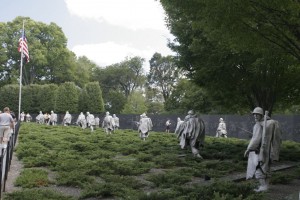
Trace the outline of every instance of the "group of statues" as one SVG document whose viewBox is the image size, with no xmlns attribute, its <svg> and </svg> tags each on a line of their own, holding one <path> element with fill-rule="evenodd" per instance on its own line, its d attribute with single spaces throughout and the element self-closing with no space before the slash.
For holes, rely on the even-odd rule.
<svg viewBox="0 0 300 200">
<path fill-rule="evenodd" d="M 81 112 L 77 119 L 76 124 L 79 126 L 83 129 L 90 128 L 91 132 L 93 132 L 96 127 L 99 127 L 99 121 L 100 121 L 99 117 L 96 117 L 95 119 L 94 115 L 89 112 L 86 112 L 86 116 Z"/>
<path fill-rule="evenodd" d="M 52 125 L 56 125 L 57 123 L 57 114 L 52 111 L 51 112 L 50 114 L 46 113 L 44 115 L 42 111 L 40 111 L 36 118 L 36 123 L 43 124 Z M 20 115 L 20 118 L 21 122 L 31 122 L 32 118 L 30 114 L 28 112 L 25 116 L 25 114 L 23 111 Z"/>
<path fill-rule="evenodd" d="M 100 119 L 97 115 L 97 117 L 94 117 L 94 115 L 88 112 L 85 114 L 87 114 L 86 116 L 81 112 L 77 119 L 76 124 L 80 126 L 83 130 L 84 129 L 88 127 L 92 130 L 90 131 L 93 132 L 95 128 L 100 127 Z M 119 119 L 114 113 L 112 117 L 109 112 L 106 112 L 101 126 L 105 131 L 108 134 L 112 134 L 114 131 L 119 129 Z"/>
<path fill-rule="evenodd" d="M 100 120 L 98 116 L 94 117 L 94 115 L 89 112 L 86 112 L 86 116 L 81 112 L 77 119 L 75 123 L 83 129 L 90 128 L 92 133 L 93 132 L 95 128 L 100 127 Z M 106 112 L 101 126 L 105 131 L 108 134 L 115 132 L 113 131 L 119 129 L 120 123 L 119 124 L 119 119 L 114 113 L 112 117 L 109 112 Z M 44 112 L 40 111 L 36 118 L 36 123 L 50 125 L 57 125 L 57 114 L 53 112 L 52 110 L 50 115 L 47 113 L 43 114 L 43 113 Z M 63 118 L 62 123 L 63 126 L 68 126 L 72 124 L 72 115 L 67 110 Z M 22 123 L 24 121 L 29 122 L 33 119 L 32 118 L 29 114 L 29 113 L 25 115 L 23 111 L 20 115 Z"/>
<path fill-rule="evenodd" d="M 51 111 L 49 115 L 48 113 L 43 114 L 42 111 L 40 111 L 38 116 L 36 118 L 36 122 L 40 124 L 42 124 L 53 125 L 53 126 L 57 125 L 57 115 L 58 114 L 54 113 L 54 111 Z"/>
<path fill-rule="evenodd" d="M 281 132 L 278 121 L 271 119 L 268 115 L 267 111 L 264 113 L 262 108 L 256 107 L 252 113 L 254 117 L 255 123 L 253 128 L 252 137 L 244 154 L 244 157 L 248 157 L 248 161 L 246 179 L 255 178 L 259 180 L 259 187 L 254 191 L 259 192 L 268 190 L 269 187 L 270 167 L 273 162 L 279 160 L 279 156 L 281 141 Z M 177 135 L 181 149 L 191 148 L 192 153 L 196 158 L 203 159 L 200 153 L 200 147 L 204 145 L 205 135 L 205 126 L 204 121 L 200 118 L 191 109 L 183 121 L 178 117 L 175 132 Z M 151 119 L 144 113 L 140 117 L 139 123 L 137 122 L 139 136 L 144 142 L 149 136 L 149 132 L 152 130 L 153 126 Z M 99 118 L 88 112 L 86 116 L 81 112 L 76 122 L 82 129 L 89 127 L 93 131 L 96 126 L 99 126 L 100 122 Z M 102 124 L 102 126 L 107 134 L 111 134 L 115 130 L 119 128 L 119 118 L 114 114 L 112 117 L 109 112 L 106 112 Z M 57 122 L 57 115 L 52 111 L 48 118 L 40 112 L 40 113 L 36 118 L 37 123 L 47 123 L 55 126 Z M 225 121 L 220 117 L 218 127 L 216 133 L 216 137 L 222 137 L 227 138 L 227 133 Z M 72 118 L 68 111 L 67 111 L 63 119 L 63 125 L 67 126 L 71 124 Z M 30 121 L 32 117 L 26 115 L 22 112 L 21 117 L 21 121 L 26 119 Z M 166 132 L 169 132 L 170 121 L 166 121 Z"/>
<path fill-rule="evenodd" d="M 25 114 L 23 111 L 21 114 L 20 112 L 20 118 L 21 122 L 31 122 L 32 118 L 30 114 L 29 113 Z"/>
<path fill-rule="evenodd" d="M 95 128 L 96 128 L 100 127 L 100 119 L 98 116 L 94 117 L 94 115 L 89 112 L 86 113 L 86 118 L 82 111 L 77 119 L 76 124 L 80 126 L 83 130 L 84 129 L 88 127 L 92 130 L 90 131 L 93 132 Z M 114 113 L 112 117 L 109 112 L 106 112 L 101 126 L 104 130 L 105 130 L 106 134 L 111 134 L 116 130 L 118 130 L 120 125 L 119 123 L 119 119 Z"/>
<path fill-rule="evenodd" d="M 252 112 L 255 122 L 255 124 L 253 128 L 252 137 L 244 154 L 244 157 L 248 157 L 248 162 L 247 166 L 246 179 L 251 179 L 255 177 L 259 182 L 259 186 L 253 191 L 259 192 L 263 192 L 269 189 L 270 168 L 272 163 L 279 160 L 279 156 L 282 139 L 282 134 L 280 128 L 279 122 L 270 118 L 267 111 L 264 113 L 262 107 L 256 107 Z M 189 145 L 195 157 L 202 158 L 199 152 L 199 146 L 204 145 L 205 133 L 205 128 L 203 120 L 195 115 L 193 111 L 189 111 L 183 122 L 179 117 L 177 123 L 175 132 L 179 139 L 179 143 L 182 149 L 186 148 Z M 222 137 L 226 138 L 227 136 L 226 124 L 222 118 L 220 118 L 216 137 Z"/>
</svg>

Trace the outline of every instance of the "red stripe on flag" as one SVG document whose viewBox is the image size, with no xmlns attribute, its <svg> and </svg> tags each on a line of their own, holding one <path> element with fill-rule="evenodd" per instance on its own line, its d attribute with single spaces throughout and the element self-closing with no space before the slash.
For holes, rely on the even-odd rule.
<svg viewBox="0 0 300 200">
<path fill-rule="evenodd" d="M 26 57 L 27 62 L 29 62 L 29 52 L 28 48 L 27 41 L 25 34 L 25 30 L 24 32 L 23 30 L 21 38 L 19 40 L 19 44 L 18 51 L 21 53 L 23 53 L 23 56 Z"/>
</svg>

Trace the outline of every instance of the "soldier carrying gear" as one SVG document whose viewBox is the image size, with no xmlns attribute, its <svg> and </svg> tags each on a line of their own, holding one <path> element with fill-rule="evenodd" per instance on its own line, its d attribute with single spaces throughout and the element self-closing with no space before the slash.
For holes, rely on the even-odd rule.
<svg viewBox="0 0 300 200">
<path fill-rule="evenodd" d="M 246 151 L 243 156 L 248 157 L 248 162 L 246 179 L 251 179 L 255 174 L 255 178 L 258 179 L 260 184 L 258 189 L 255 189 L 256 192 L 267 191 L 269 186 L 268 182 L 270 175 L 270 166 L 273 161 L 278 161 L 281 142 L 281 132 L 278 121 L 271 119 L 268 115 L 267 110 L 264 116 L 263 113 L 263 109 L 257 106 L 252 113 L 256 122 L 254 126 L 253 131 L 252 137 Z"/>
</svg>

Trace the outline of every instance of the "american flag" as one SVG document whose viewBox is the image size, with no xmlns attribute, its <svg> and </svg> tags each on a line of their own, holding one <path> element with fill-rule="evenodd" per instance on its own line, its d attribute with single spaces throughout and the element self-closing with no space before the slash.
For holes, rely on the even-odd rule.
<svg viewBox="0 0 300 200">
<path fill-rule="evenodd" d="M 22 54 L 23 58 L 26 58 L 26 61 L 29 62 L 29 52 L 27 42 L 27 40 L 25 35 L 25 31 L 23 29 L 22 34 L 19 40 L 19 44 L 18 51 Z"/>
</svg>

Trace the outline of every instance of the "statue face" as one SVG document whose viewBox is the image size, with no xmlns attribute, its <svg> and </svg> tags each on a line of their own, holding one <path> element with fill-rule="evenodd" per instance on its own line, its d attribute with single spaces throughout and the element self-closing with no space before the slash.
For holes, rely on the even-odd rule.
<svg viewBox="0 0 300 200">
<path fill-rule="evenodd" d="M 254 113 L 253 115 L 256 122 L 257 122 L 261 121 L 263 116 L 260 114 Z"/>
</svg>

